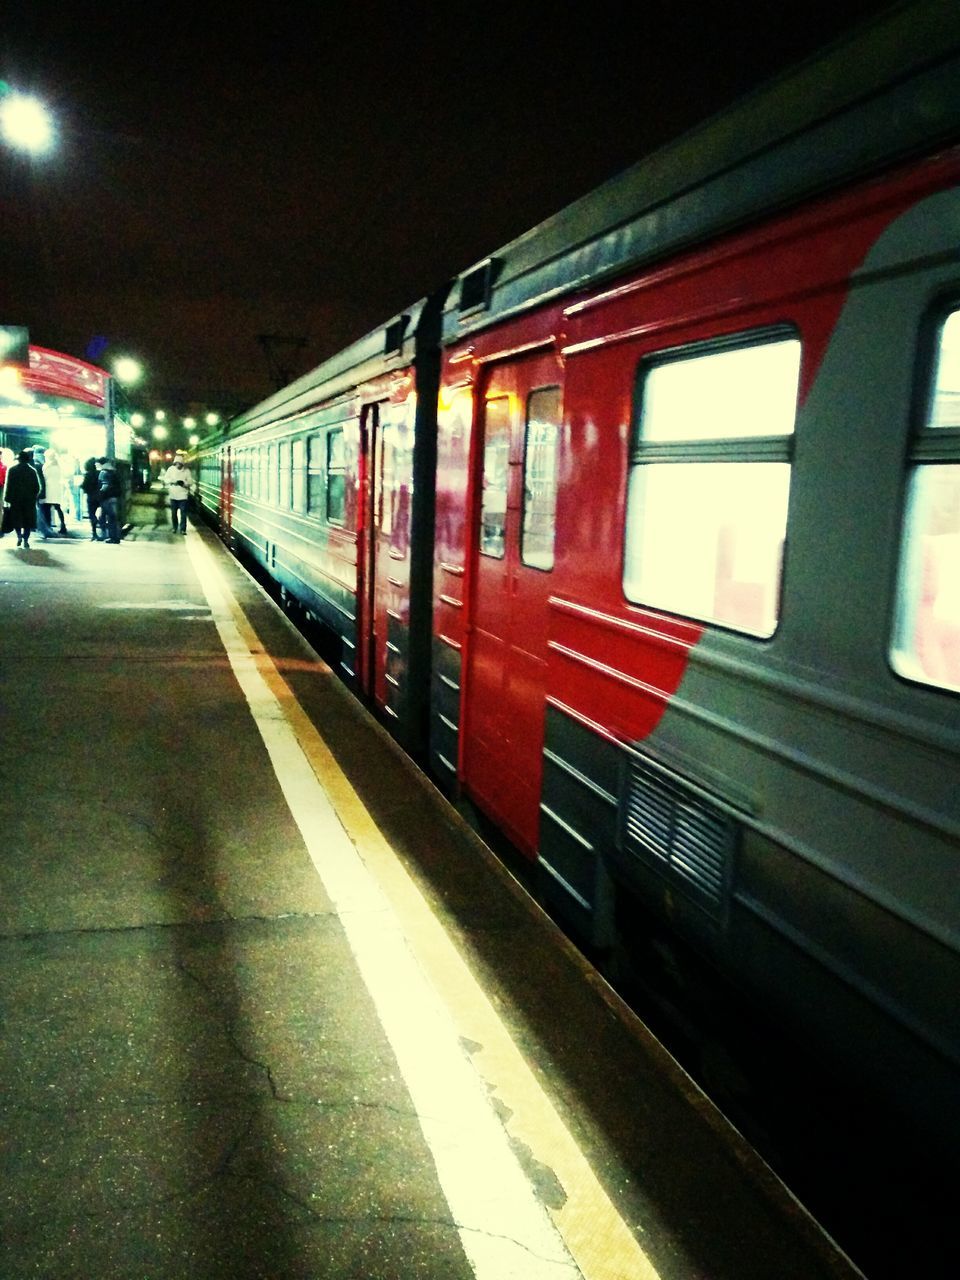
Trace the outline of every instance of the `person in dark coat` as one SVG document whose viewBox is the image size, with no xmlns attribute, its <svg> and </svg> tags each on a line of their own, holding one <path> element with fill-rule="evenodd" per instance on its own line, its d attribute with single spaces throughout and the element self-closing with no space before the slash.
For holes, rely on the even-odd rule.
<svg viewBox="0 0 960 1280">
<path fill-rule="evenodd" d="M 13 527 L 17 535 L 17 546 L 29 547 L 29 534 L 36 529 L 37 513 L 37 503 L 42 490 L 40 478 L 30 461 L 30 451 L 23 450 L 19 453 L 17 463 L 8 469 L 4 484 L 3 497 L 4 506 L 10 508 Z"/>
<path fill-rule="evenodd" d="M 45 541 L 51 534 L 52 529 L 47 516 L 45 504 L 46 498 L 45 457 L 45 449 L 37 444 L 27 450 L 28 456 L 27 461 L 38 474 L 41 486 L 35 522 L 35 527 Z"/>
<path fill-rule="evenodd" d="M 99 467 L 99 505 L 105 520 L 106 542 L 119 545 L 121 539 L 121 529 L 119 515 L 119 508 L 122 491 L 120 480 L 113 459 L 102 457 L 96 460 Z"/>
<path fill-rule="evenodd" d="M 85 463 L 80 488 L 86 496 L 87 504 L 87 509 L 91 530 L 91 540 L 96 541 L 100 540 L 98 532 L 98 511 L 100 498 L 99 470 L 95 457 L 89 457 Z"/>
</svg>

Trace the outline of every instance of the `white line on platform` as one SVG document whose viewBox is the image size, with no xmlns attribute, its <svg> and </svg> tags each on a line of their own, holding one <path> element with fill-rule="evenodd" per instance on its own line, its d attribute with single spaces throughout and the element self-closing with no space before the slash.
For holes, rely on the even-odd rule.
<svg viewBox="0 0 960 1280">
<path fill-rule="evenodd" d="M 478 1280 L 576 1280 L 580 1272 L 515 1157 L 481 1081 L 469 1061 L 446 1010 L 411 953 L 392 908 L 351 843 L 279 703 L 260 670 L 264 657 L 253 652 L 236 621 L 237 605 L 199 537 L 187 545 L 234 673 L 245 695 L 291 811 L 326 890 L 334 904 L 409 1091 L 466 1254 Z"/>
</svg>

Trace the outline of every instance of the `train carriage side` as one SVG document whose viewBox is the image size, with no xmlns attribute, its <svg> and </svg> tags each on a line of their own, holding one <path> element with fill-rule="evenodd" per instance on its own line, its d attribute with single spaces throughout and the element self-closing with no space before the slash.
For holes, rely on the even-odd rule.
<svg viewBox="0 0 960 1280">
<path fill-rule="evenodd" d="M 593 809 L 575 791 L 604 796 L 603 868 L 650 909 L 774 1006 L 798 1034 L 813 1035 L 896 1096 L 905 1077 L 924 1085 L 910 1092 L 932 1133 L 956 1107 L 958 954 L 960 617 L 949 601 L 960 567 L 960 475 L 956 437 L 930 440 L 926 423 L 947 417 L 960 384 L 952 327 L 960 292 L 955 232 L 960 205 L 960 156 L 813 212 L 701 256 L 693 278 L 686 262 L 637 282 L 638 292 L 592 299 L 569 317 L 565 406 L 570 442 L 569 481 L 559 497 L 560 561 L 548 628 L 547 772 L 541 813 L 541 857 L 564 873 L 579 865 L 576 836 L 596 842 Z M 598 513 L 597 490 L 610 494 L 610 511 Z M 941 396 L 925 395 L 940 369 Z"/>
<path fill-rule="evenodd" d="M 823 96 L 789 87 L 772 105 L 811 113 L 775 146 L 729 126 L 657 161 L 652 173 L 679 192 L 651 192 L 638 170 L 465 273 L 446 308 L 439 416 L 431 757 L 435 771 L 473 799 L 540 867 L 557 910 L 595 944 L 612 940 L 616 905 L 637 902 L 653 926 L 685 939 L 796 1034 L 873 1086 L 946 1148 L 957 1141 L 960 807 L 956 782 L 960 752 L 960 413 L 960 152 L 928 148 L 934 119 L 945 143 L 960 136 L 956 34 L 932 4 L 940 48 L 927 30 L 929 58 L 818 113 Z M 878 28 L 893 69 L 898 41 L 897 19 Z M 843 50 L 841 65 L 878 67 Z M 858 179 L 844 185 L 837 162 Z"/>
<path fill-rule="evenodd" d="M 378 710 L 399 740 L 412 752 L 422 749 L 425 731 L 429 623 L 436 387 L 436 337 L 442 294 L 425 300 L 233 421 L 200 470 L 219 482 L 217 508 L 221 530 L 237 551 L 258 565 L 336 639 L 340 674 Z"/>
</svg>

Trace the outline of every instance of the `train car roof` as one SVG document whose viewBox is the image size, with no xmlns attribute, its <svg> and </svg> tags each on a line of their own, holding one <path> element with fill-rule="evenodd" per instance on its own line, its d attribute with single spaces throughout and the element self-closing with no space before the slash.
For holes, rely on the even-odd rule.
<svg viewBox="0 0 960 1280">
<path fill-rule="evenodd" d="M 429 307 L 429 299 L 421 299 L 412 306 L 356 341 L 295 381 L 232 419 L 226 429 L 226 434 L 233 436 L 247 433 L 269 423 L 294 417 L 351 392 L 364 382 L 386 373 L 409 366 L 414 361 L 417 330 Z"/>
<path fill-rule="evenodd" d="M 915 0 L 895 7 L 614 178 L 462 273 L 448 296 L 443 319 L 443 342 L 448 344 L 493 323 L 754 221 L 758 218 L 958 139 L 960 132 L 960 19 L 956 0 Z"/>
</svg>

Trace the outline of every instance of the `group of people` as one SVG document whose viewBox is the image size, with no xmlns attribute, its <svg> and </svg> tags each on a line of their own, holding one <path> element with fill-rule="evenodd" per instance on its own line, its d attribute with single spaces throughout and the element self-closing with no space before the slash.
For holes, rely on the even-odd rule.
<svg viewBox="0 0 960 1280">
<path fill-rule="evenodd" d="M 30 548 L 30 536 L 40 527 L 44 537 L 57 535 L 68 536 L 63 505 L 64 500 L 69 505 L 69 483 L 62 470 L 58 456 L 52 449 L 23 448 L 11 464 L 7 458 L 0 460 L 3 510 L 0 538 L 11 531 L 16 533 L 18 547 Z M 121 484 L 112 458 L 87 459 L 79 488 L 86 496 L 91 528 L 91 539 L 117 543 L 121 540 L 120 510 Z M 58 528 L 54 528 L 54 514 L 58 517 Z"/>
<path fill-rule="evenodd" d="M 11 451 L 4 449 L 0 464 L 0 483 L 3 495 L 3 513 L 0 537 L 12 530 L 17 532 L 17 546 L 29 546 L 29 535 L 40 526 L 45 536 L 67 535 L 63 502 L 69 503 L 68 478 L 64 476 L 60 458 L 54 450 L 36 447 L 21 450 L 15 462 Z M 58 520 L 58 528 L 54 528 L 54 514 Z"/>
<path fill-rule="evenodd" d="M 91 541 L 103 541 L 118 545 L 122 536 L 120 513 L 120 501 L 122 494 L 122 486 L 113 460 L 106 457 L 86 459 L 80 485 L 81 491 L 86 495 L 87 509 L 91 532 Z"/>
<path fill-rule="evenodd" d="M 69 478 L 63 475 L 58 455 L 52 450 L 38 447 L 22 449 L 14 462 L 11 450 L 0 452 L 0 487 L 2 491 L 3 515 L 0 537 L 11 531 L 16 533 L 18 547 L 29 548 L 30 535 L 40 528 L 44 536 L 68 535 L 62 503 L 69 500 Z M 121 509 L 122 484 L 114 461 L 107 457 L 90 458 L 85 463 L 77 488 L 79 517 L 79 493 L 85 495 L 91 540 L 117 544 L 122 540 Z M 174 533 L 186 534 L 188 501 L 195 485 L 183 451 L 177 451 L 171 464 L 163 474 Z M 59 529 L 53 530 L 53 514 L 59 517 Z"/>
</svg>

